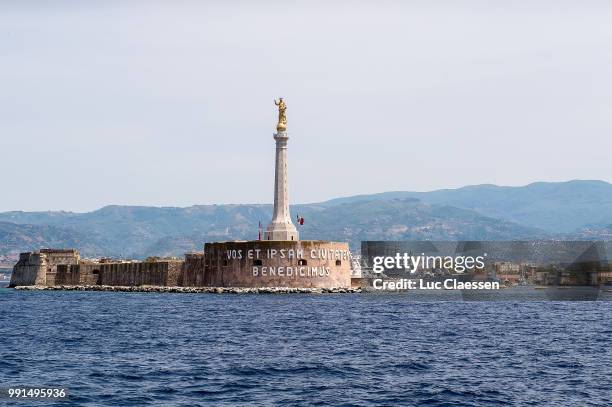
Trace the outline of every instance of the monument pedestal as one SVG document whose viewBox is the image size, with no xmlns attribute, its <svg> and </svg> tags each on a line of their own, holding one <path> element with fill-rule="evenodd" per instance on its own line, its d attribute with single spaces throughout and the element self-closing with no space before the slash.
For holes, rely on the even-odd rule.
<svg viewBox="0 0 612 407">
<path fill-rule="evenodd" d="M 295 241 L 299 240 L 299 235 L 297 231 L 295 226 L 291 223 L 283 222 L 271 222 L 266 231 L 266 236 L 267 240 L 276 240 Z"/>
</svg>

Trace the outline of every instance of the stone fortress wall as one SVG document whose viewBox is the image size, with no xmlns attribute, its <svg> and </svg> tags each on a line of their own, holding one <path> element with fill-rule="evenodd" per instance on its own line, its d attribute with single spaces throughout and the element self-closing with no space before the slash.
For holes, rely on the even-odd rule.
<svg viewBox="0 0 612 407">
<path fill-rule="evenodd" d="M 101 263 L 84 261 L 76 265 L 59 265 L 55 283 L 46 285 L 99 285 L 122 286 L 139 286 L 143 285 L 160 286 L 177 286 L 184 262 L 180 260 L 160 260 L 158 261 L 132 262 L 117 262 Z"/>
<path fill-rule="evenodd" d="M 80 261 L 80 256 L 77 250 L 71 249 L 42 249 L 37 252 L 31 252 L 21 253 L 18 262 L 14 267 L 11 279 L 10 286 L 25 285 L 46 285 L 51 286 L 56 284 L 58 269 L 62 270 L 63 268 L 78 265 Z"/>
<path fill-rule="evenodd" d="M 25 252 L 27 253 L 21 253 L 18 261 L 14 266 L 10 282 L 10 286 L 35 285 L 46 285 L 46 278 L 42 271 L 46 269 L 46 258 L 39 253 Z"/>
<path fill-rule="evenodd" d="M 101 261 L 81 260 L 78 250 L 70 249 L 42 249 L 37 252 L 20 253 L 20 259 L 14 267 L 9 287 L 34 285 L 41 286 L 82 285 L 138 286 L 142 285 L 163 286 L 177 286 L 179 281 L 182 277 L 184 261 L 180 260 L 160 260 L 139 262 L 113 261 Z"/>
<path fill-rule="evenodd" d="M 21 286 L 96 286 L 119 286 L 254 287 L 347 288 L 351 286 L 348 244 L 342 243 L 311 241 L 250 241 L 238 242 L 206 243 L 203 253 L 187 253 L 184 260 L 166 259 L 146 261 L 116 261 L 106 260 L 94 261 L 81 258 L 76 249 L 42 249 L 36 252 L 22 253 L 12 272 L 10 287 Z M 248 258 L 249 251 L 253 253 L 252 258 Z M 260 256 L 254 256 L 257 249 Z M 241 258 L 238 253 L 245 253 Z"/>
<path fill-rule="evenodd" d="M 205 286 L 204 266 L 205 262 L 204 257 L 204 253 L 185 253 L 185 259 L 180 277 L 178 281 L 178 286 L 193 287 L 201 287 Z"/>
<path fill-rule="evenodd" d="M 206 243 L 204 253 L 205 263 L 204 282 L 205 286 L 232 287 L 259 287 L 346 288 L 351 286 L 351 264 L 348 243 L 320 241 L 263 241 L 242 241 Z"/>
</svg>

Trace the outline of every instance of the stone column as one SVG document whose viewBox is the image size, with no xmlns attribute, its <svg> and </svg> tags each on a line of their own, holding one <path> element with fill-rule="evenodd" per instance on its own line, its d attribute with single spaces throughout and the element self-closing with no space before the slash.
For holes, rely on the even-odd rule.
<svg viewBox="0 0 612 407">
<path fill-rule="evenodd" d="M 275 174 L 274 197 L 274 208 L 272 220 L 267 228 L 266 235 L 266 240 L 299 240 L 299 235 L 292 221 L 289 209 L 287 172 L 287 142 L 289 138 L 285 131 L 279 131 L 273 135 L 276 142 Z"/>
</svg>

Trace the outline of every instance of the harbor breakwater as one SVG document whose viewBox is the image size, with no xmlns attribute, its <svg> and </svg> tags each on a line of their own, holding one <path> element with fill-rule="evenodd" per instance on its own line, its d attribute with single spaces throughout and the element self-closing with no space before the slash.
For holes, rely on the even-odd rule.
<svg viewBox="0 0 612 407">
<path fill-rule="evenodd" d="M 97 285 L 60 285 L 58 286 L 19 286 L 13 287 L 17 290 L 34 291 L 55 291 L 59 290 L 70 291 L 93 291 L 116 292 L 146 292 L 169 293 L 200 293 L 223 294 L 325 294 L 348 293 L 362 293 L 361 287 L 349 288 L 306 288 L 284 287 L 187 287 L 175 286 L 171 287 L 165 286 L 119 286 Z"/>
</svg>

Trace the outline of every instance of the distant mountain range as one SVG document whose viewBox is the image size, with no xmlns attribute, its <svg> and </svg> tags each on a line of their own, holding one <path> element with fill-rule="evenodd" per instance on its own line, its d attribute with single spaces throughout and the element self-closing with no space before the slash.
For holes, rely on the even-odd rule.
<svg viewBox="0 0 612 407">
<path fill-rule="evenodd" d="M 556 183 L 540 182 L 521 187 L 503 187 L 492 185 L 480 185 L 426 192 L 400 191 L 340 198 L 318 203 L 291 206 L 293 217 L 298 213 L 307 221 L 300 228 L 301 238 L 348 241 L 353 249 L 358 249 L 360 240 L 502 240 L 548 238 L 571 239 L 612 239 L 612 184 L 601 181 L 571 181 Z M 202 205 L 183 208 L 170 207 L 108 206 L 89 213 L 57 212 L 25 212 L 17 211 L 0 213 L 0 255 L 10 255 L 43 247 L 77 247 L 85 256 L 107 256 L 142 258 L 151 255 L 181 255 L 185 252 L 201 250 L 205 241 L 257 239 L 259 220 L 265 226 L 271 217 L 272 205 Z"/>
<path fill-rule="evenodd" d="M 472 210 L 482 215 L 505 220 L 545 230 L 552 233 L 573 232 L 587 225 L 607 225 L 612 223 L 612 184 L 602 181 L 588 181 L 576 180 L 565 182 L 539 182 L 520 187 L 509 187 L 490 185 L 467 186 L 459 189 L 445 189 L 428 192 L 389 192 L 335 199 L 326 203 L 337 204 L 366 200 L 387 200 L 393 198 L 416 198 L 426 203 L 447 205 Z"/>
</svg>

